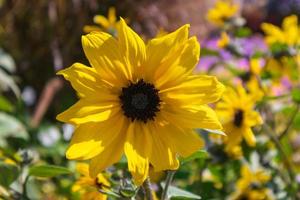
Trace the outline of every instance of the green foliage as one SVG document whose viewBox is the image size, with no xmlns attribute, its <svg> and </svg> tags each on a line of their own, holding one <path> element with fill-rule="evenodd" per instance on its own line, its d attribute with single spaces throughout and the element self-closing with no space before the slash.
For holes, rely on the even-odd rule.
<svg viewBox="0 0 300 200">
<path fill-rule="evenodd" d="M 15 165 L 6 163 L 2 161 L 0 161 L 0 185 L 5 187 L 7 188 L 18 178 L 19 174 L 19 170 L 17 166 Z"/>
<path fill-rule="evenodd" d="M 56 176 L 68 174 L 72 173 L 69 169 L 64 167 L 52 165 L 41 165 L 37 166 L 34 166 L 29 169 L 29 174 L 30 176 L 41 177 L 46 177 L 48 178 Z"/>
<path fill-rule="evenodd" d="M 168 198 L 173 198 L 177 199 L 175 198 L 186 199 L 201 199 L 201 197 L 197 195 L 187 191 L 181 189 L 173 186 L 169 186 L 168 192 L 167 194 Z M 165 187 L 165 183 L 161 183 L 162 188 L 164 188 Z"/>
</svg>

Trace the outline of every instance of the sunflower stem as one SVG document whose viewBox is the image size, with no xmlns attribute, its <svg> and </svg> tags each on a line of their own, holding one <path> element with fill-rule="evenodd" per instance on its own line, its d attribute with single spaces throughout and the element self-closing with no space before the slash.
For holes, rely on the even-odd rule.
<svg viewBox="0 0 300 200">
<path fill-rule="evenodd" d="M 144 181 L 143 186 L 142 186 L 145 192 L 146 198 L 147 200 L 151 200 L 155 199 L 153 197 L 151 185 L 150 179 L 148 176 L 147 179 Z"/>
<path fill-rule="evenodd" d="M 169 186 L 170 186 L 173 179 L 174 175 L 176 172 L 176 171 L 169 170 L 167 173 L 166 181 L 165 183 L 165 187 L 163 189 L 161 197 L 161 200 L 167 200 L 168 198 L 168 192 Z"/>
</svg>

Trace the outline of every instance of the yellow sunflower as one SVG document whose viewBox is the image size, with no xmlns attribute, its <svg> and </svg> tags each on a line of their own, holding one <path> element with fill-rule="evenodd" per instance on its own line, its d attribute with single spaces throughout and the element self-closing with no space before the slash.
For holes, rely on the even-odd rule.
<svg viewBox="0 0 300 200">
<path fill-rule="evenodd" d="M 284 19 L 282 24 L 282 28 L 281 28 L 269 23 L 263 23 L 262 26 L 261 26 L 266 35 L 265 40 L 267 44 L 271 45 L 275 43 L 285 44 L 287 45 L 294 46 L 299 44 L 300 42 L 300 36 L 299 38 L 300 31 L 298 23 L 298 19 L 296 15 L 292 15 L 285 18 Z"/>
<path fill-rule="evenodd" d="M 229 150 L 240 144 L 243 138 L 249 146 L 255 146 L 256 140 L 254 135 L 251 129 L 251 127 L 261 124 L 262 120 L 258 112 L 255 111 L 254 108 L 256 101 L 258 97 L 256 94 L 247 94 L 244 88 L 239 84 L 236 91 L 232 88 L 228 88 L 224 94 L 221 101 L 216 105 L 216 111 L 224 128 L 224 131 L 228 137 L 224 137 L 226 144 L 226 149 Z"/>
<path fill-rule="evenodd" d="M 121 22 L 117 20 L 116 14 L 116 10 L 114 7 L 110 7 L 108 11 L 108 16 L 106 17 L 102 15 L 98 15 L 94 16 L 93 20 L 95 24 L 99 25 L 98 26 L 92 25 L 85 25 L 83 29 L 85 33 L 89 33 L 93 31 L 104 31 L 113 35 L 117 34 L 116 33 L 116 30 L 118 27 L 120 23 Z"/>
<path fill-rule="evenodd" d="M 100 189 L 105 191 L 106 190 L 110 187 L 110 184 L 108 180 L 100 173 L 94 178 L 92 178 L 89 174 L 89 169 L 88 164 L 84 163 L 77 163 L 76 167 L 76 171 L 79 172 L 81 176 L 79 178 L 75 183 L 72 188 L 73 193 L 74 192 L 78 192 L 80 195 L 80 199 L 85 200 L 107 200 L 107 195 L 103 194 L 98 191 Z"/>
<path fill-rule="evenodd" d="M 239 8 L 240 7 L 236 4 L 234 4 L 229 0 L 218 0 L 214 6 L 214 7 L 209 10 L 206 17 L 207 17 L 207 20 L 213 24 L 219 26 L 223 26 L 225 22 L 226 22 L 232 18 L 237 12 Z"/>
<path fill-rule="evenodd" d="M 271 178 L 269 174 L 267 173 L 262 169 L 258 169 L 254 171 L 250 169 L 248 165 L 243 165 L 241 168 L 241 176 L 239 180 L 237 181 L 236 186 L 236 191 L 231 195 L 230 200 L 240 200 L 244 199 L 255 200 L 270 200 L 274 199 L 270 190 L 265 187 L 265 185 Z"/>
<path fill-rule="evenodd" d="M 206 104 L 218 101 L 225 87 L 213 76 L 193 75 L 192 72 L 199 59 L 200 47 L 196 37 L 188 37 L 189 25 L 185 25 L 172 33 L 149 41 L 147 45 L 135 32 L 126 25 L 125 21 L 121 19 L 117 39 L 103 32 L 93 32 L 82 37 L 82 43 L 84 51 L 92 67 L 88 67 L 82 64 L 78 63 L 58 73 L 70 82 L 74 89 L 79 93 L 80 99 L 77 103 L 64 112 L 58 115 L 57 119 L 61 121 L 74 124 L 76 128 L 70 145 L 66 153 L 67 159 L 90 160 L 90 175 L 95 176 L 107 167 L 119 161 L 124 152 L 126 156 L 129 170 L 138 186 L 147 178 L 150 163 L 156 171 L 167 170 L 173 170 L 179 167 L 177 155 L 188 156 L 203 146 L 203 142 L 194 130 L 196 128 L 216 129 L 220 130 L 222 127 L 217 118 L 216 113 Z"/>
</svg>

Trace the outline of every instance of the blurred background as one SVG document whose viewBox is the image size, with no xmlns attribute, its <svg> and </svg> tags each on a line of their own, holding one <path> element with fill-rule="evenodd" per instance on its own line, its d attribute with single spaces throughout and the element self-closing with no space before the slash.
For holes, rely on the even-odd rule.
<svg viewBox="0 0 300 200">
<path fill-rule="evenodd" d="M 115 14 L 117 18 L 123 17 L 132 28 L 146 41 L 150 38 L 170 32 L 187 23 L 191 24 L 191 34 L 196 35 L 203 47 L 203 56 L 197 70 L 201 73 L 211 72 L 207 67 L 211 61 L 203 57 L 217 52 L 209 50 L 210 40 L 220 36 L 220 28 L 207 21 L 207 13 L 215 4 L 216 0 L 63 0 L 0 0 L 0 159 L 3 154 L 17 162 L 21 163 L 21 167 L 34 163 L 45 163 L 63 166 L 74 169 L 74 163 L 65 160 L 65 151 L 74 129 L 72 125 L 58 123 L 55 116 L 77 101 L 76 94 L 69 83 L 56 75 L 56 71 L 70 66 L 75 62 L 80 62 L 89 65 L 81 47 L 81 36 L 92 29 L 103 29 L 96 20 L 97 15 L 107 16 Z M 232 2 L 239 5 L 237 23 L 246 28 L 241 30 L 240 34 L 255 36 L 255 42 L 249 42 L 252 48 L 266 49 L 261 28 L 262 22 L 268 22 L 280 27 L 284 18 L 293 14 L 299 17 L 300 13 L 300 0 L 233 0 Z M 204 197 L 204 199 L 222 199 L 222 194 L 232 192 L 232 184 L 228 184 L 231 189 L 225 189 L 226 181 L 214 180 L 211 175 L 207 175 L 207 164 L 203 160 L 194 165 L 185 166 L 177 173 L 178 185 Z M 284 151 L 288 153 L 288 160 L 294 163 L 298 175 L 300 161 L 300 138 L 298 134 L 300 127 L 300 114 L 296 121 L 292 121 L 300 109 L 298 102 L 296 109 L 291 105 L 291 101 L 284 101 L 279 104 L 271 104 L 274 113 L 280 110 L 280 116 L 274 120 L 283 122 L 278 126 L 281 131 L 290 122 L 295 129 L 296 137 L 281 140 Z M 44 199 L 70 199 L 62 196 L 69 196 L 71 187 L 76 178 L 66 176 L 59 179 L 54 178 L 50 181 L 35 180 L 27 185 L 33 191 L 31 199 L 41 199 L 44 193 L 48 194 Z M 208 151 L 211 155 L 208 162 L 213 163 L 209 173 L 213 173 L 220 177 L 230 168 L 229 179 L 236 181 L 240 175 L 231 175 L 237 172 L 240 165 L 233 161 L 226 167 L 221 168 L 228 157 L 216 146 Z M 278 169 L 263 159 L 275 156 L 273 150 L 278 143 L 269 144 L 267 139 L 263 139 L 263 145 L 258 146 L 257 152 L 261 157 L 252 158 L 265 167 L 272 169 L 273 175 L 278 173 Z M 294 195 L 298 192 L 296 187 L 291 187 L 279 178 L 273 181 L 270 185 L 282 198 L 274 198 L 283 200 L 296 199 L 296 194 L 292 199 L 287 195 L 291 190 Z M 253 150 L 243 146 L 248 161 Z M 265 107 L 263 118 L 273 119 L 268 112 L 269 107 Z M 291 122 L 285 121 L 287 114 L 296 113 Z M 202 178 L 197 179 L 190 173 L 197 169 Z M 13 199 L 20 199 L 20 193 L 13 190 Z M 281 91 L 286 89 L 281 87 L 278 96 L 287 95 Z M 126 169 L 126 165 L 121 162 L 119 169 Z M 242 79 L 248 79 L 245 72 L 245 76 L 235 75 Z M 36 189 L 39 182 L 43 182 L 42 188 Z M 104 30 L 113 34 L 109 26 Z M 287 193 L 281 194 L 281 188 L 285 188 Z M 300 181 L 300 176 L 291 174 L 298 179 L 297 185 Z M 204 184 L 203 177 L 210 177 Z M 221 73 L 220 76 L 226 79 L 226 75 Z M 267 53 L 263 56 L 274 56 Z M 249 199 L 253 200 L 268 200 L 266 199 Z M 212 187 L 218 192 L 213 193 Z M 280 164 L 282 160 L 276 157 Z M 6 184 L 12 184 L 13 179 Z M 2 195 L 0 185 L 0 200 Z M 232 54 L 238 53 L 233 50 Z M 274 127 L 272 121 L 270 126 Z M 233 55 L 238 57 L 242 55 Z M 206 193 L 202 191 L 211 191 Z"/>
</svg>

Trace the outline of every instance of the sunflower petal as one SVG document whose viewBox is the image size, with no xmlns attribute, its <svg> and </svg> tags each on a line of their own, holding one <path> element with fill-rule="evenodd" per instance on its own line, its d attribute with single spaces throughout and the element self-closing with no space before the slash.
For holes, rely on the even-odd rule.
<svg viewBox="0 0 300 200">
<path fill-rule="evenodd" d="M 245 128 L 243 132 L 243 136 L 247 144 L 252 147 L 256 145 L 256 139 L 251 129 L 252 128 Z"/>
<path fill-rule="evenodd" d="M 225 89 L 224 85 L 218 81 L 216 77 L 212 76 L 198 75 L 190 76 L 187 80 L 180 84 L 160 91 L 161 96 L 165 101 L 170 103 L 179 105 L 194 104 L 206 104 L 218 101 L 221 97 Z"/>
<path fill-rule="evenodd" d="M 164 110 L 161 113 L 165 120 L 169 121 L 170 122 L 174 125 L 179 127 L 190 128 L 199 128 L 217 130 L 221 130 L 222 126 L 219 121 L 217 116 L 214 110 L 212 110 L 209 106 L 205 105 L 198 105 L 200 106 L 192 105 L 194 106 L 176 107 L 166 106 Z"/>
<path fill-rule="evenodd" d="M 128 167 L 133 177 L 135 184 L 140 185 L 144 182 L 148 175 L 149 165 L 149 158 L 151 153 L 152 145 L 152 140 L 151 136 L 148 132 L 143 130 L 141 125 L 140 122 L 134 122 L 130 124 L 127 132 L 127 136 L 124 147 L 126 158 L 127 156 L 128 163 Z"/>
<path fill-rule="evenodd" d="M 183 43 L 187 41 L 188 37 L 189 25 L 185 25 L 173 32 L 164 36 L 150 40 L 148 44 L 147 45 L 147 60 L 145 64 L 145 70 L 151 70 L 151 71 L 155 69 L 161 64 L 164 59 L 165 58 L 175 50 L 179 48 Z M 146 75 L 148 74 L 149 76 L 149 71 L 147 71 Z"/>
<path fill-rule="evenodd" d="M 122 86 L 128 82 L 126 81 L 131 79 L 130 75 L 131 71 L 130 70 L 125 63 L 124 59 L 121 55 L 118 43 L 116 39 L 110 35 L 106 33 L 102 32 L 92 32 L 82 37 L 82 45 L 85 53 L 90 63 L 98 72 L 102 79 L 106 80 L 106 81 L 117 85 Z"/>
<path fill-rule="evenodd" d="M 204 147 L 204 142 L 199 136 L 196 132 L 191 129 L 180 129 L 176 127 L 171 125 L 166 127 L 167 128 L 163 128 L 163 133 L 165 138 L 166 137 L 167 145 L 170 145 L 173 152 L 177 153 L 182 156 L 186 157 L 190 155 L 200 149 Z"/>
<path fill-rule="evenodd" d="M 184 44 L 163 61 L 157 69 L 154 75 L 154 81 L 157 88 L 161 90 L 174 86 L 178 84 L 185 79 L 187 75 L 191 72 L 199 61 L 200 51 L 200 47 L 199 43 L 195 37 L 191 37 L 193 38 L 188 39 Z"/>
<path fill-rule="evenodd" d="M 90 122 L 99 122 L 104 121 L 108 119 L 120 110 L 117 106 L 116 108 L 117 103 L 107 102 L 92 102 L 89 100 L 82 99 L 65 111 L 61 113 L 57 116 L 57 120 L 68 123 L 75 124 L 75 125 Z"/>
<path fill-rule="evenodd" d="M 124 118 L 121 116 L 117 116 L 112 119 L 108 121 L 100 123 L 88 123 L 81 125 L 77 127 L 72 137 L 71 143 L 67 150 L 66 155 L 67 159 L 75 159 L 86 160 L 94 157 L 101 153 L 112 143 L 114 139 L 118 137 L 121 130 L 123 126 Z M 116 125 L 115 121 L 119 121 Z"/>
<path fill-rule="evenodd" d="M 103 151 L 91 160 L 89 170 L 91 177 L 96 177 L 98 173 L 99 173 L 111 165 L 112 165 L 120 160 L 122 155 L 124 151 L 124 145 L 125 139 L 124 135 L 126 134 L 118 134 L 120 135 L 116 138 L 114 140 L 110 145 L 105 147 L 104 151 Z"/>
<path fill-rule="evenodd" d="M 127 25 L 124 19 L 121 18 L 118 32 L 119 45 L 121 53 L 122 52 L 124 52 L 125 57 L 127 60 L 127 64 L 132 67 L 131 68 L 130 73 L 136 72 L 138 67 L 140 67 L 143 62 L 144 64 L 146 57 L 146 48 L 143 40 L 129 27 Z"/>
<path fill-rule="evenodd" d="M 84 96 L 92 97 L 96 96 L 97 97 L 102 97 L 100 98 L 107 97 L 103 99 L 110 100 L 116 99 L 114 97 L 114 96 L 108 94 L 103 96 L 103 92 L 101 94 L 99 91 L 100 87 L 103 91 L 103 87 L 104 86 L 99 76 L 94 68 L 88 67 L 84 65 L 79 63 L 75 63 L 70 67 L 62 70 L 57 73 L 59 75 L 63 75 L 66 80 L 70 81 L 71 84 L 74 89 L 79 93 L 80 93 L 81 97 L 86 97 Z"/>
<path fill-rule="evenodd" d="M 95 15 L 93 19 L 94 23 L 101 25 L 102 27 L 107 29 L 108 28 L 109 28 L 110 23 L 105 16 L 99 15 Z"/>
<path fill-rule="evenodd" d="M 176 152 L 171 152 L 171 148 L 168 144 L 167 140 L 163 137 L 161 136 L 160 129 L 154 129 L 154 125 L 153 128 L 149 134 L 152 134 L 153 142 L 152 152 L 150 157 L 150 161 L 154 168 L 154 171 L 172 170 L 176 170 L 179 166 L 179 162 L 176 156 Z"/>
</svg>

